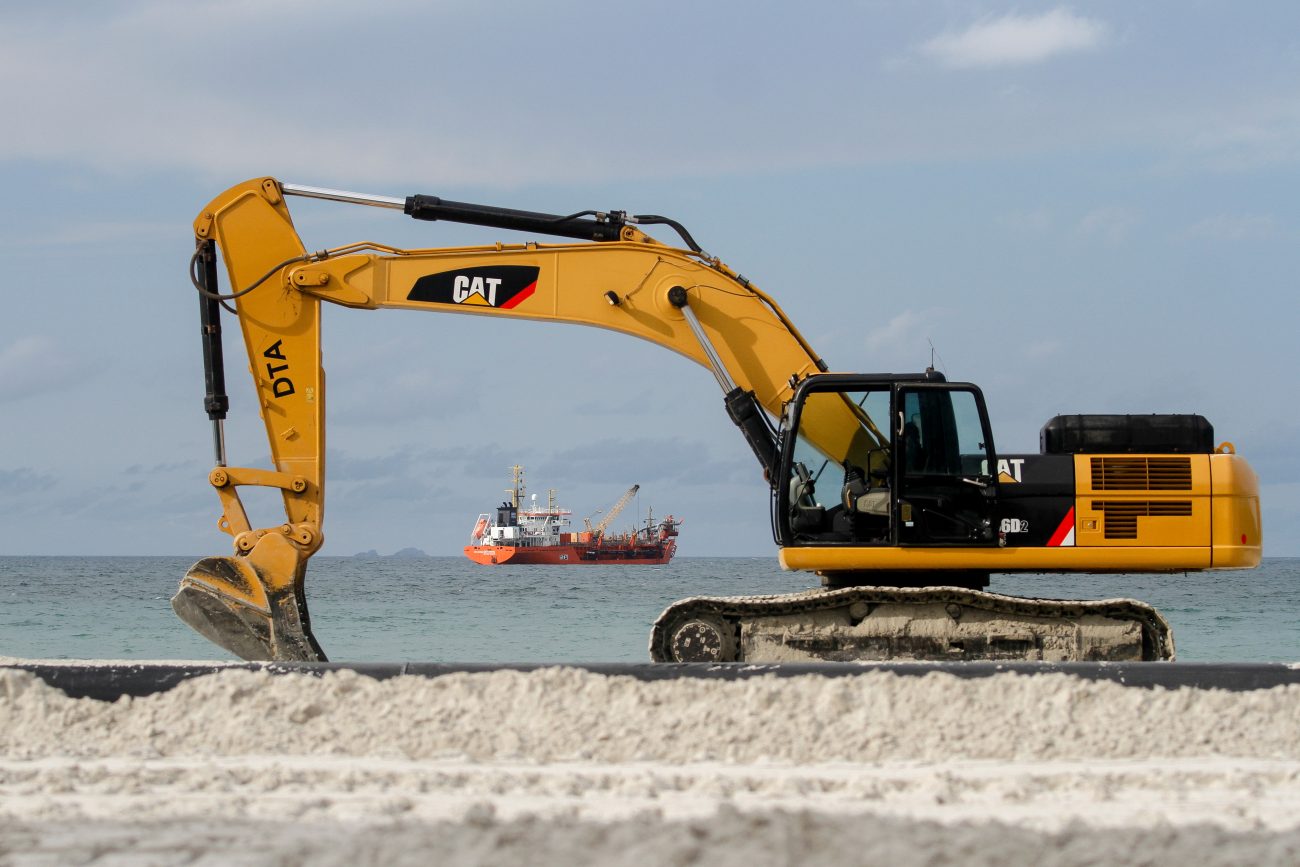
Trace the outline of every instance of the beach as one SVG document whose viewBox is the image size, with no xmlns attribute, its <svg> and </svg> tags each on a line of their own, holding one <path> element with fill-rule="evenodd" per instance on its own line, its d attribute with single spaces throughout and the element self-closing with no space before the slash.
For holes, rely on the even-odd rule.
<svg viewBox="0 0 1300 867">
<path fill-rule="evenodd" d="M 235 670 L 194 678 L 160 694 L 111 702 L 69 698 L 26 671 L 0 667 L 0 863 L 8 864 L 852 864 L 1290 864 L 1300 858 L 1300 686 L 1245 691 L 1139 688 L 1054 674 L 961 679 L 938 672 L 914 678 L 873 671 L 858 676 L 646 681 L 558 667 L 375 680 L 346 670 L 318 677 Z"/>
</svg>

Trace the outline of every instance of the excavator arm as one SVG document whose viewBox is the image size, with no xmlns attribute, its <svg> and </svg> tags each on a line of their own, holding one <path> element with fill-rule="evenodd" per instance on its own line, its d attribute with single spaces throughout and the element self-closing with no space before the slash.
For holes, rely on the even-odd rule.
<svg viewBox="0 0 1300 867">
<path fill-rule="evenodd" d="M 209 477 L 223 507 L 219 528 L 233 538 L 234 555 L 202 559 L 187 573 L 172 604 L 179 617 L 209 639 L 245 659 L 320 660 L 326 658 L 311 633 L 303 585 L 307 561 L 321 547 L 325 488 L 325 378 L 321 360 L 321 302 L 362 309 L 393 308 L 567 322 L 614 330 L 654 342 L 712 370 L 723 390 L 727 409 L 754 450 L 771 484 L 777 484 L 775 433 L 765 412 L 778 417 L 800 379 L 827 368 L 774 302 L 743 277 L 702 251 L 682 226 L 664 217 L 591 212 L 561 216 L 450 202 L 426 195 L 400 199 L 316 189 L 261 177 L 230 188 L 205 207 L 194 223 L 196 250 L 190 271 L 200 294 L 208 394 L 205 406 L 213 423 L 216 465 Z M 295 195 L 399 210 L 419 220 L 446 220 L 577 239 L 564 244 L 527 243 L 407 250 L 367 241 L 310 253 L 294 228 L 286 198 Z M 219 315 L 221 305 L 237 313 L 274 469 L 228 466 L 223 428 L 226 409 Z M 803 420 L 803 433 L 828 454 L 849 455 L 875 446 L 851 403 Z M 280 490 L 286 521 L 274 527 L 251 527 L 238 491 L 245 485 Z M 678 231 L 687 247 L 672 247 L 653 239 L 637 226 L 662 223 Z M 225 266 L 228 292 L 218 291 L 218 253 Z"/>
</svg>

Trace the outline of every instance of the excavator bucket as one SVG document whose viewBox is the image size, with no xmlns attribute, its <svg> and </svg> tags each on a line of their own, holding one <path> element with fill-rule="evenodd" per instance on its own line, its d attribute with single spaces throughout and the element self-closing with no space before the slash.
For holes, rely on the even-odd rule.
<svg viewBox="0 0 1300 867">
<path fill-rule="evenodd" d="M 326 657 L 311 632 L 303 587 L 306 562 L 297 563 L 291 551 L 274 550 L 290 544 L 283 537 L 269 536 L 262 540 L 249 556 L 204 558 L 190 567 L 171 603 L 179 618 L 206 638 L 237 656 L 250 661 L 326 661 Z M 290 571 L 273 567 L 296 563 Z"/>
</svg>

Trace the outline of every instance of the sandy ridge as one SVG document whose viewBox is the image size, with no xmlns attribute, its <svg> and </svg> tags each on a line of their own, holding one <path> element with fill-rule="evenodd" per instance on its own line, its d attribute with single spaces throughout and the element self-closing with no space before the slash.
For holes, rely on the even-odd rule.
<svg viewBox="0 0 1300 867">
<path fill-rule="evenodd" d="M 888 760 L 1028 759 L 1049 760 L 1216 756 L 1299 759 L 1300 685 L 1240 693 L 1212 690 L 1136 689 L 1061 675 L 1007 675 L 967 680 L 939 673 L 904 678 L 877 671 L 850 678 L 640 681 L 557 667 L 530 672 L 503 671 L 375 680 L 345 670 L 314 678 L 235 670 L 194 678 L 165 693 L 110 703 L 70 699 L 23 670 L 0 669 L 0 751 L 11 758 L 56 755 L 316 754 L 321 753 L 432 758 L 693 762 L 710 761 L 866 762 Z"/>
</svg>

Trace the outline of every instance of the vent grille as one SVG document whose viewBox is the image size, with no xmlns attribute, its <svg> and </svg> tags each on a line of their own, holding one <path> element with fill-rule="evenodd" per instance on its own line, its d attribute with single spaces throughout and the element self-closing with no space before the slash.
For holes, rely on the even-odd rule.
<svg viewBox="0 0 1300 867">
<path fill-rule="evenodd" d="M 1130 491 L 1134 490 L 1187 491 L 1192 489 L 1191 458 L 1152 458 L 1098 457 L 1091 460 L 1092 489 L 1099 491 Z"/>
<path fill-rule="evenodd" d="M 1193 504 L 1189 501 L 1160 501 L 1138 502 L 1129 501 L 1117 502 L 1093 501 L 1092 506 L 1094 510 L 1103 513 L 1104 539 L 1137 539 L 1138 517 L 1191 517 Z"/>
</svg>

